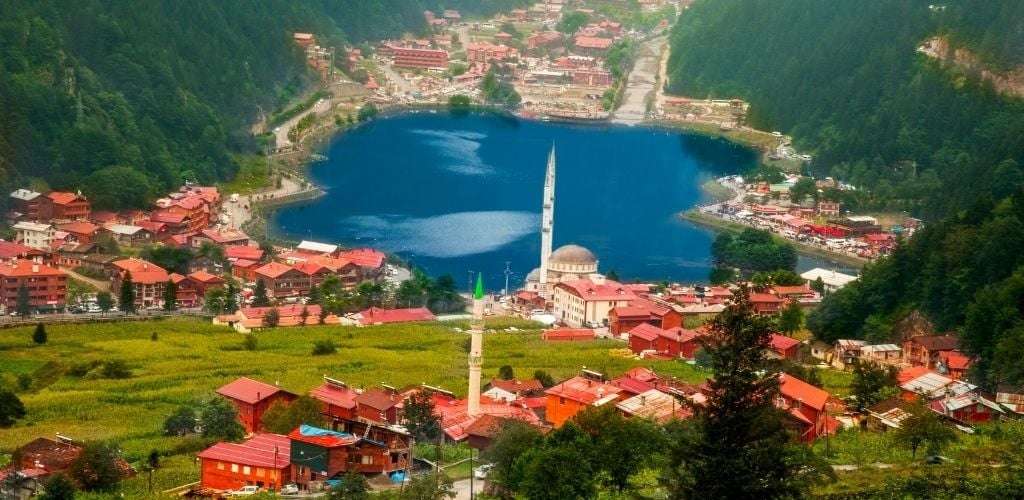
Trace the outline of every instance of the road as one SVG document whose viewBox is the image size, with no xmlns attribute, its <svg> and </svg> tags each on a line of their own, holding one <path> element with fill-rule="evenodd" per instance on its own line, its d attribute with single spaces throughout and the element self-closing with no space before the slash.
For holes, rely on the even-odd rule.
<svg viewBox="0 0 1024 500">
<path fill-rule="evenodd" d="M 384 72 L 388 79 L 399 87 L 400 94 L 409 95 L 418 90 L 416 88 L 397 72 L 387 63 L 382 63 L 378 65 L 380 71 Z"/>
<path fill-rule="evenodd" d="M 621 124 L 634 125 L 640 123 L 646 118 L 647 108 L 647 98 L 655 89 L 658 79 L 659 67 L 661 66 L 662 54 L 668 48 L 667 37 L 660 36 L 642 43 L 637 49 L 637 58 L 633 69 L 628 76 L 623 104 L 613 113 L 612 122 Z"/>
<path fill-rule="evenodd" d="M 288 177 L 282 177 L 282 187 L 271 191 L 267 191 L 245 196 L 240 196 L 239 202 L 232 202 L 229 200 L 224 203 L 225 210 L 227 209 L 231 219 L 228 227 L 239 228 L 251 218 L 251 205 L 254 200 L 269 199 L 287 195 L 302 191 L 302 185 L 297 181 Z M 230 192 L 225 194 L 230 197 Z"/>
<path fill-rule="evenodd" d="M 98 280 L 81 275 L 73 271 L 72 267 L 61 267 L 61 270 L 68 274 L 71 277 L 77 280 L 85 282 L 95 287 L 100 291 L 110 291 L 111 283 L 110 281 L 104 281 Z"/>
<path fill-rule="evenodd" d="M 291 129 L 303 118 L 310 113 L 324 114 L 330 110 L 330 102 L 327 98 L 319 101 L 308 110 L 292 118 L 275 128 L 274 132 L 276 139 L 276 147 L 280 149 L 291 144 L 288 134 Z"/>
<path fill-rule="evenodd" d="M 468 500 L 471 498 L 470 491 L 470 479 L 459 480 L 454 482 L 454 487 L 456 491 L 455 500 Z M 483 491 L 483 480 L 474 479 L 472 484 L 474 493 L 478 494 Z"/>
</svg>

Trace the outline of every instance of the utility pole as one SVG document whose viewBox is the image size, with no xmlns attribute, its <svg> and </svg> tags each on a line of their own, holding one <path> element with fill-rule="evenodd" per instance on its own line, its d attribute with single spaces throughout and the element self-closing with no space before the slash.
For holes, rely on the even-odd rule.
<svg viewBox="0 0 1024 500">
<path fill-rule="evenodd" d="M 509 288 L 509 278 L 511 273 L 510 268 L 510 261 L 505 261 L 506 268 L 504 272 L 505 276 L 505 280 L 504 295 L 508 296 L 510 295 Z"/>
</svg>

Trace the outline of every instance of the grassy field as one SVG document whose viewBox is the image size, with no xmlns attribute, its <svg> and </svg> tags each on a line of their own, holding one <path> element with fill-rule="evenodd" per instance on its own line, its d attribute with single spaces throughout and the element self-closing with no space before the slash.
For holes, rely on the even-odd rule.
<svg viewBox="0 0 1024 500">
<path fill-rule="evenodd" d="M 426 383 L 466 394 L 466 335 L 452 328 L 466 326 L 458 322 L 366 328 L 342 327 L 313 327 L 272 330 L 259 333 L 256 352 L 241 350 L 242 335 L 198 320 L 182 318 L 130 324 L 54 325 L 48 328 L 49 342 L 41 347 L 31 344 L 31 327 L 0 331 L 0 369 L 15 373 L 33 373 L 50 362 L 65 369 L 65 374 L 47 379 L 45 387 L 21 394 L 29 416 L 13 428 L 0 430 L 0 450 L 5 452 L 35 437 L 60 433 L 79 439 L 114 439 L 129 461 L 140 461 L 151 448 L 167 453 L 181 444 L 179 439 L 160 435 L 163 419 L 178 406 L 213 396 L 215 389 L 240 376 L 251 377 L 302 394 L 320 384 L 325 374 L 360 388 L 385 383 L 397 386 Z M 495 377 L 499 366 L 509 363 L 519 377 L 530 377 L 536 369 L 545 369 L 557 380 L 577 374 L 583 365 L 615 377 L 642 363 L 623 351 L 624 343 L 611 340 L 553 343 L 541 341 L 537 329 L 512 333 L 496 332 L 485 335 L 484 379 Z M 81 363 L 123 360 L 132 370 L 133 377 L 120 380 L 103 379 L 91 374 L 79 377 L 66 373 Z M 654 362 L 656 371 L 690 381 L 702 380 L 706 373 L 682 362 Z M 313 341 L 330 338 L 340 347 L 336 355 L 311 356 Z M 515 324 L 521 328 L 537 325 L 520 320 L 494 322 L 500 328 Z"/>
</svg>

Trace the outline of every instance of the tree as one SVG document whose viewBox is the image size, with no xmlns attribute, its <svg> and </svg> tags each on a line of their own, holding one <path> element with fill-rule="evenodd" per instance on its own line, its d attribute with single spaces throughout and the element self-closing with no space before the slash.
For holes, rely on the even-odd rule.
<svg viewBox="0 0 1024 500">
<path fill-rule="evenodd" d="M 449 106 L 452 110 L 463 111 L 468 110 L 471 106 L 472 102 L 470 97 L 466 95 L 462 94 L 455 94 L 450 97 L 448 102 Z"/>
<path fill-rule="evenodd" d="M 224 398 L 214 397 L 200 407 L 199 418 L 204 437 L 233 441 L 240 440 L 245 434 L 245 429 L 238 420 L 238 409 Z"/>
<path fill-rule="evenodd" d="M 255 307 L 266 307 L 270 305 L 270 300 L 264 279 L 261 278 L 257 280 L 254 292 L 252 305 Z"/>
<path fill-rule="evenodd" d="M 801 177 L 790 189 L 790 199 L 795 203 L 800 203 L 804 202 L 806 198 L 811 198 L 811 202 L 816 205 L 818 201 L 819 191 L 818 193 L 817 185 L 813 178 L 807 177 Z"/>
<path fill-rule="evenodd" d="M 278 326 L 280 318 L 280 314 L 276 307 L 267 311 L 264 316 L 263 323 L 265 327 L 273 328 Z"/>
<path fill-rule="evenodd" d="M 304 304 L 303 308 L 300 313 L 300 326 L 306 326 L 307 322 L 308 319 L 310 314 L 308 308 Z"/>
<path fill-rule="evenodd" d="M 441 437 L 440 419 L 434 411 L 434 404 L 429 393 L 422 390 L 414 393 L 404 401 L 403 412 L 406 427 L 417 440 L 424 441 L 434 441 Z"/>
<path fill-rule="evenodd" d="M 181 274 L 187 274 L 189 264 L 195 256 L 190 248 L 185 246 L 152 245 L 143 249 L 141 253 L 142 258 L 157 265 L 171 272 L 175 272 Z"/>
<path fill-rule="evenodd" d="M 791 335 L 802 328 L 804 319 L 804 314 L 802 306 L 796 300 L 791 300 L 782 310 L 776 321 L 778 329 L 782 332 Z"/>
<path fill-rule="evenodd" d="M 324 325 L 327 317 L 329 313 L 328 312 L 326 308 L 322 307 L 321 308 L 318 314 L 318 324 L 320 325 Z"/>
<path fill-rule="evenodd" d="M 177 286 L 170 278 L 166 283 L 163 298 L 163 310 L 169 312 L 177 309 Z"/>
<path fill-rule="evenodd" d="M 131 272 L 126 270 L 122 276 L 120 287 L 120 300 L 119 302 L 121 310 L 127 313 L 135 312 L 135 299 L 136 299 Z"/>
<path fill-rule="evenodd" d="M 150 494 L 153 490 L 153 472 L 159 468 L 160 464 L 159 453 L 157 450 L 153 449 L 148 455 L 143 468 L 148 474 L 148 488 Z"/>
<path fill-rule="evenodd" d="M 589 19 L 585 13 L 574 11 L 565 14 L 556 26 L 556 29 L 560 32 L 567 35 L 574 35 L 582 26 L 586 25 Z"/>
<path fill-rule="evenodd" d="M 590 459 L 595 452 L 589 438 L 573 421 L 569 421 L 538 445 L 526 450 L 516 461 L 512 472 L 514 489 L 526 498 L 544 500 L 551 500 L 571 498 L 592 498 L 596 496 L 597 488 L 597 478 Z"/>
<path fill-rule="evenodd" d="M 432 470 L 426 474 L 418 475 L 414 475 L 409 483 L 405 485 L 400 497 L 403 499 L 416 500 L 441 500 L 447 498 L 454 498 L 456 494 L 453 481 L 446 473 Z"/>
<path fill-rule="evenodd" d="M 499 367 L 498 374 L 498 378 L 504 380 L 514 380 L 514 372 L 512 366 L 506 364 Z"/>
<path fill-rule="evenodd" d="M 766 360 L 764 353 L 771 344 L 772 325 L 768 319 L 755 315 L 747 291 L 744 287 L 734 298 L 734 303 L 718 316 L 705 324 L 709 335 L 701 342 L 709 357 L 714 376 L 709 382 L 710 394 L 705 405 L 692 405 L 693 417 L 685 422 L 670 424 L 669 430 L 674 439 L 669 458 L 669 465 L 664 475 L 670 498 L 755 498 L 800 497 L 806 489 L 810 480 L 819 479 L 822 473 L 829 474 L 831 469 L 818 467 L 808 447 L 791 443 L 783 412 L 774 405 L 780 382 L 776 373 L 765 373 Z"/>
<path fill-rule="evenodd" d="M 341 477 L 338 485 L 333 487 L 329 490 L 326 498 L 329 500 L 369 500 L 371 498 L 371 489 L 366 477 L 359 473 L 349 472 Z"/>
<path fill-rule="evenodd" d="M 238 290 L 233 282 L 229 281 L 225 291 L 223 311 L 228 314 L 232 314 L 238 310 Z"/>
<path fill-rule="evenodd" d="M 662 428 L 648 420 L 635 418 L 627 419 L 616 409 L 610 406 L 590 408 L 576 415 L 576 422 L 582 431 L 590 436 L 593 449 L 590 459 L 593 469 L 602 471 L 611 487 L 620 493 L 627 489 L 629 479 L 648 464 L 655 462 L 657 457 L 667 446 L 667 437 Z"/>
<path fill-rule="evenodd" d="M 502 497 L 508 497 L 514 488 L 512 473 L 518 459 L 528 450 L 541 441 L 543 437 L 538 428 L 523 421 L 512 419 L 506 419 L 502 421 L 502 426 L 491 445 L 481 453 L 481 458 L 492 464 L 493 468 L 488 474 L 487 488 Z"/>
<path fill-rule="evenodd" d="M 549 388 L 555 385 L 553 377 L 547 372 L 543 370 L 538 369 L 533 373 L 533 378 L 537 380 L 541 383 L 544 388 Z"/>
<path fill-rule="evenodd" d="M 215 287 L 207 290 L 204 300 L 204 307 L 207 311 L 218 314 L 220 313 L 227 312 L 225 305 L 227 298 L 225 289 L 222 287 Z"/>
<path fill-rule="evenodd" d="M 196 432 L 197 424 L 197 420 L 195 410 L 190 406 L 181 406 L 165 419 L 163 430 L 165 435 L 174 436 L 182 436 Z"/>
<path fill-rule="evenodd" d="M 263 415 L 261 421 L 263 429 L 269 432 L 280 434 L 287 434 L 301 425 L 305 424 L 319 427 L 323 425 L 323 417 L 321 413 L 321 402 L 309 396 L 301 396 L 288 405 L 279 400 L 272 403 Z"/>
<path fill-rule="evenodd" d="M 620 278 L 617 272 L 613 269 L 608 271 L 606 275 L 606 279 L 614 281 L 620 281 Z"/>
<path fill-rule="evenodd" d="M 64 473 L 57 472 L 43 484 L 43 488 L 44 492 L 39 496 L 39 500 L 74 500 L 76 493 L 76 489 L 74 483 L 68 479 Z"/>
<path fill-rule="evenodd" d="M 23 418 L 26 414 L 25 408 L 21 400 L 12 392 L 6 389 L 0 389 L 0 428 L 7 428 L 12 426 L 17 419 Z"/>
<path fill-rule="evenodd" d="M 363 122 L 371 119 L 376 117 L 379 113 L 379 112 L 375 104 L 371 102 L 367 102 L 358 110 L 357 118 L 359 122 Z"/>
<path fill-rule="evenodd" d="M 900 427 L 895 431 L 894 440 L 899 444 L 909 446 L 912 452 L 912 458 L 916 458 L 916 452 L 921 445 L 925 445 L 928 454 L 937 454 L 947 444 L 956 440 L 957 435 L 955 430 L 942 421 L 942 417 L 928 406 L 927 401 L 919 397 L 903 408 L 907 415 L 900 423 Z"/>
<path fill-rule="evenodd" d="M 897 372 L 895 366 L 884 366 L 873 363 L 867 363 L 855 362 L 853 369 L 853 380 L 851 384 L 851 394 L 855 399 L 855 408 L 859 411 L 863 411 L 868 407 L 884 399 L 887 394 L 886 388 L 897 388 Z"/>
<path fill-rule="evenodd" d="M 825 293 L 825 286 L 822 277 L 819 276 L 808 285 L 813 290 L 822 295 L 826 294 Z"/>
<path fill-rule="evenodd" d="M 110 292 L 102 291 L 97 293 L 97 305 L 101 310 L 104 314 L 112 309 L 114 305 L 113 297 Z"/>
<path fill-rule="evenodd" d="M 123 477 L 121 471 L 117 466 L 116 462 L 119 458 L 115 447 L 104 442 L 92 441 L 82 444 L 80 453 L 68 466 L 67 473 L 83 490 L 88 491 L 108 492 L 115 489 Z"/>
<path fill-rule="evenodd" d="M 42 323 L 38 323 L 36 327 L 32 337 L 33 341 L 37 344 L 45 344 L 48 339 L 47 333 L 45 327 Z"/>
<path fill-rule="evenodd" d="M 337 352 L 337 348 L 333 341 L 329 339 L 322 339 L 314 342 L 314 346 L 312 351 L 312 355 L 315 356 L 335 354 Z"/>
<path fill-rule="evenodd" d="M 244 338 L 242 344 L 243 349 L 247 351 L 256 351 L 258 347 L 258 339 L 256 335 L 252 333 L 248 333 Z"/>
<path fill-rule="evenodd" d="M 19 285 L 17 292 L 17 297 L 15 311 L 20 318 L 27 318 L 31 313 L 31 308 L 29 292 L 24 282 Z"/>
</svg>

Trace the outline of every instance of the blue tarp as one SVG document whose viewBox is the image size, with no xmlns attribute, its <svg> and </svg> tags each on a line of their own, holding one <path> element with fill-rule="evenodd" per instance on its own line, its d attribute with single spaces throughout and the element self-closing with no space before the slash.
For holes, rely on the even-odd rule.
<svg viewBox="0 0 1024 500">
<path fill-rule="evenodd" d="M 327 430 L 304 424 L 300 426 L 299 431 L 301 435 L 310 437 L 327 436 L 332 436 L 346 438 L 352 437 L 351 434 Z"/>
<path fill-rule="evenodd" d="M 391 474 L 390 478 L 392 482 L 399 483 L 403 482 L 406 478 L 406 474 L 404 472 L 398 471 L 400 472 L 395 472 Z"/>
</svg>

